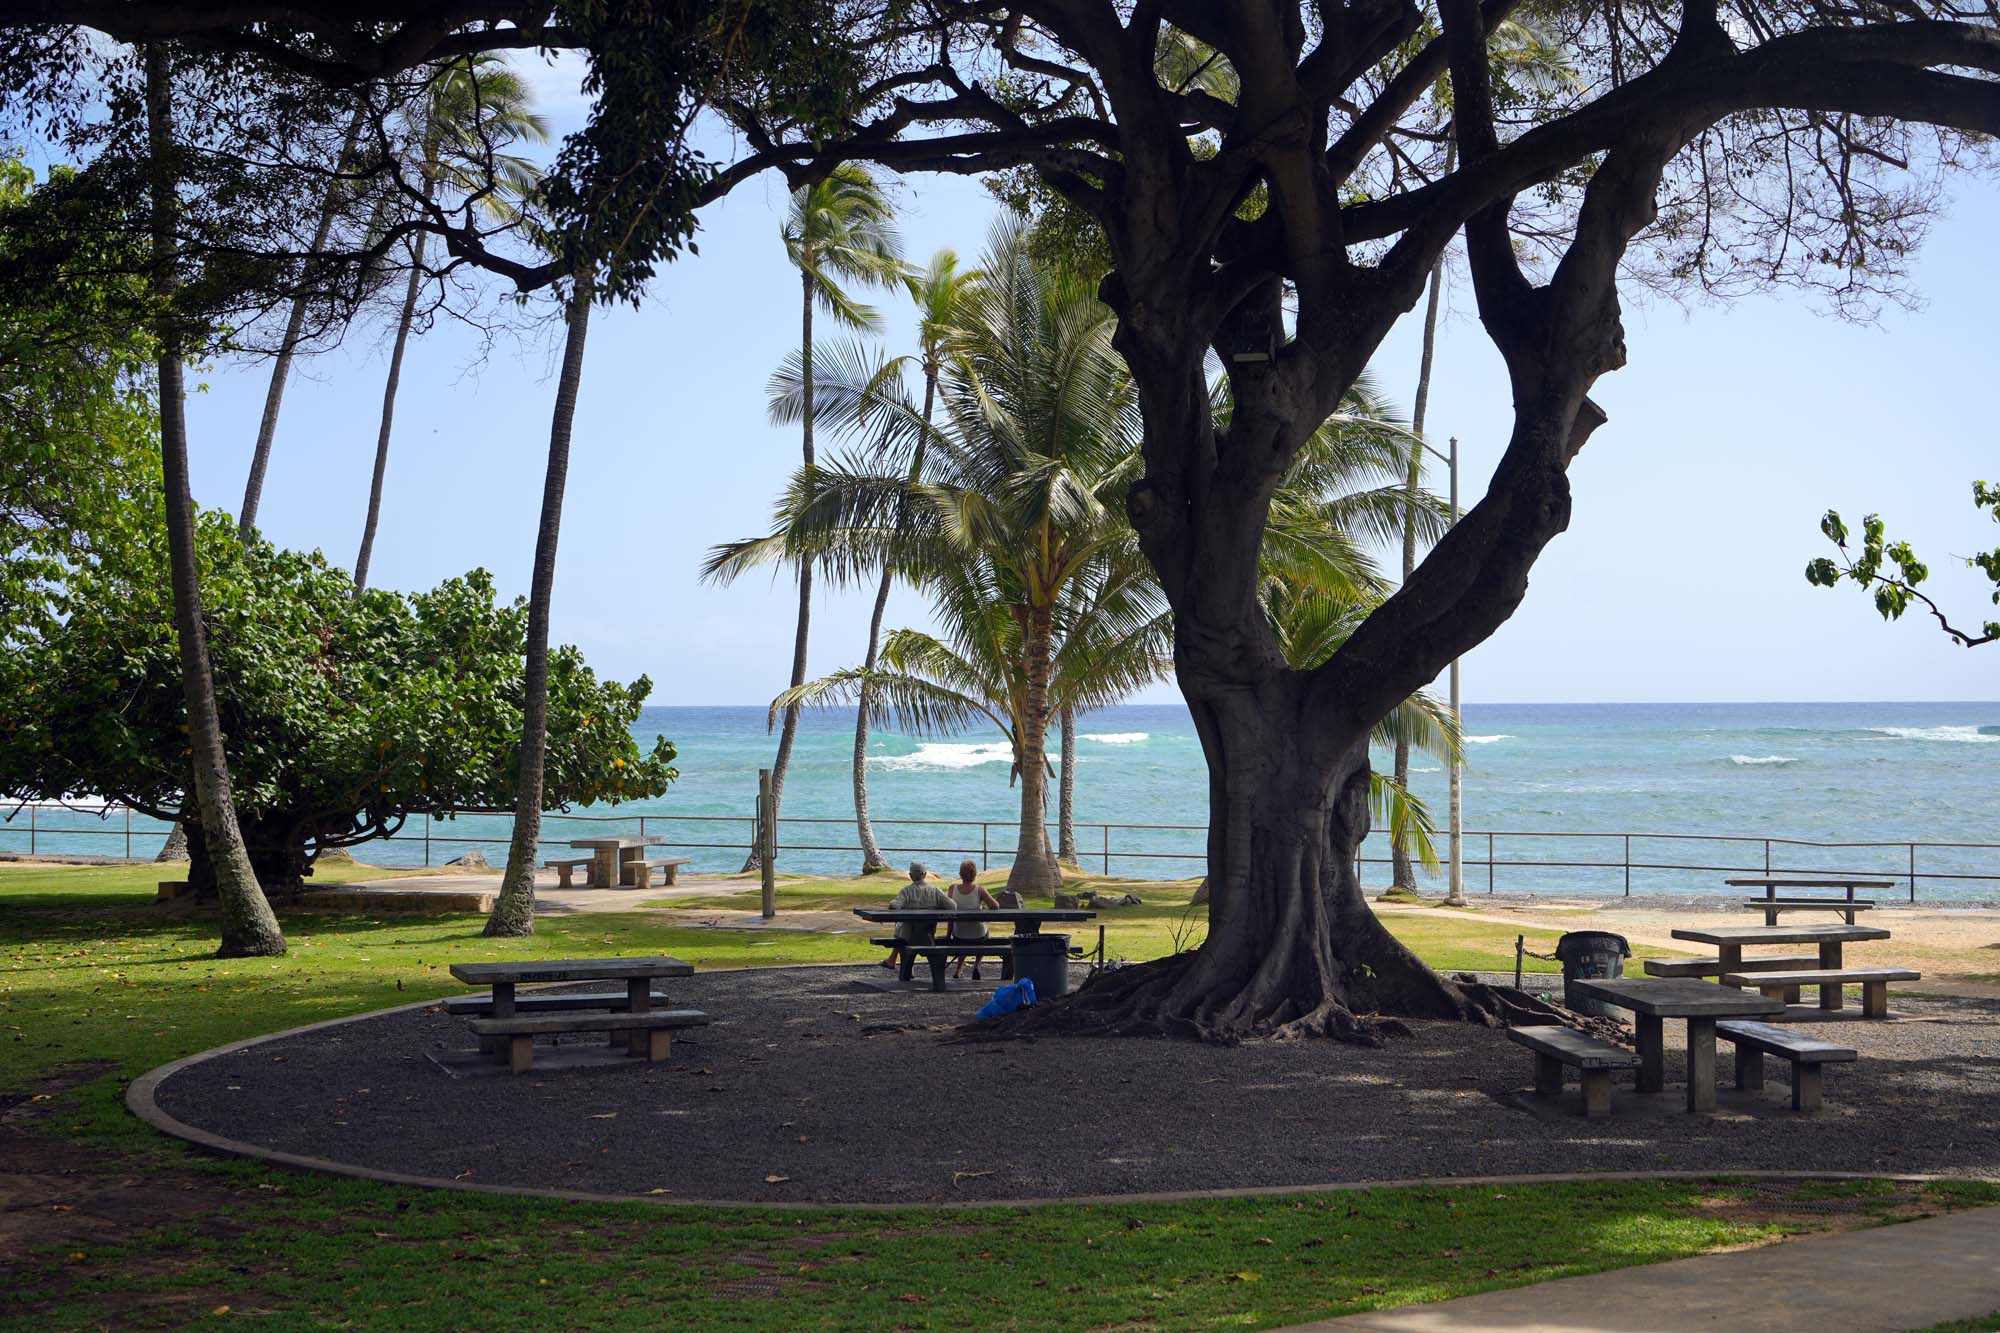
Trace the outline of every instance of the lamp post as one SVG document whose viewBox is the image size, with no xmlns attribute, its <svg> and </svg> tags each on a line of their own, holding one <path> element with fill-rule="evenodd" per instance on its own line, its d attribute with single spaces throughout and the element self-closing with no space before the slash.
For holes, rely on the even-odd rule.
<svg viewBox="0 0 2000 1333">
<path fill-rule="evenodd" d="M 1449 861 L 1447 905 L 1463 905 L 1465 901 L 1463 873 L 1461 764 L 1457 752 L 1448 758 L 1448 855 Z M 1451 520 L 1454 527 L 1460 516 L 1458 490 L 1458 447 L 1456 437 L 1450 437 L 1449 454 L 1443 454 L 1419 439 L 1420 447 L 1448 465 Z M 1462 730 L 1460 660 L 1455 656 L 1449 667 L 1449 705 L 1454 723 Z"/>
</svg>

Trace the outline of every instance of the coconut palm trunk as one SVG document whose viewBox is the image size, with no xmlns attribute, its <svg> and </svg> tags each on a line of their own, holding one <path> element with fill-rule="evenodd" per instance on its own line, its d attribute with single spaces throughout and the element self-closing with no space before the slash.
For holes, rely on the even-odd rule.
<svg viewBox="0 0 2000 1333">
<path fill-rule="evenodd" d="M 813 323 L 816 279 L 809 266 L 802 269 L 802 455 L 806 469 L 815 464 L 814 433 Z M 790 687 L 797 690 L 806 680 L 812 596 L 812 567 L 809 561 L 800 561 L 797 572 L 799 594 Z M 784 710 L 779 744 L 771 775 L 770 817 L 775 829 L 781 810 L 782 791 L 798 729 L 801 706 L 795 703 Z M 744 866 L 745 871 L 759 867 L 760 859 L 758 848 L 752 848 Z"/>
<path fill-rule="evenodd" d="M 144 52 L 151 173 L 152 281 L 161 314 L 157 318 L 160 430 L 167 531 L 176 628 L 185 691 L 192 780 L 200 824 L 221 905 L 222 923 L 219 957 L 278 956 L 287 952 L 283 932 L 255 877 L 237 820 L 202 617 L 193 505 L 189 481 L 182 332 L 171 304 L 179 284 L 176 269 L 177 182 L 174 168 L 168 56 L 162 45 L 149 43 Z"/>
<path fill-rule="evenodd" d="M 1419 378 L 1412 409 L 1412 443 L 1405 488 L 1413 500 L 1418 492 L 1423 462 L 1422 445 L 1434 363 L 1436 334 L 1445 261 L 1441 254 L 1431 271 L 1422 338 Z M 1395 843 L 1391 845 L 1393 886 L 1400 891 L 1415 892 L 1417 882 L 1406 844 Z M 1402 538 L 1402 577 L 1406 582 L 1414 571 L 1416 560 L 1416 519 L 1413 513 L 1405 517 Z M 1393 773 L 1396 784 L 1407 791 L 1410 765 L 1410 743 L 1405 736 L 1395 744 Z M 1447 144 L 1446 173 L 1451 172 L 1456 148 L 1455 139 Z"/>
<path fill-rule="evenodd" d="M 863 874 L 890 868 L 876 842 L 869 813 L 866 773 L 869 715 L 873 702 L 873 683 L 863 682 L 858 700 L 853 765 L 853 785 L 859 842 L 863 853 Z M 935 357 L 927 355 L 925 365 L 925 388 L 922 412 L 923 429 L 914 450 L 907 479 L 913 484 L 920 479 L 934 410 L 938 371 Z M 878 661 L 881 629 L 894 577 L 893 570 L 885 565 L 874 600 L 864 662 L 867 671 L 873 673 Z"/>
<path fill-rule="evenodd" d="M 254 532 L 265 478 L 287 382 L 308 310 L 310 293 L 302 290 L 294 299 L 283 338 L 273 367 L 239 516 L 239 536 L 245 541 Z M 323 252 L 341 206 L 342 184 L 337 178 L 328 187 L 317 218 L 312 247 L 314 256 Z M 336 167 L 345 164 L 354 151 L 363 127 L 363 114 L 358 110 L 350 123 Z"/>
<path fill-rule="evenodd" d="M 1074 804 L 1075 796 L 1075 711 L 1073 706 L 1065 705 L 1060 714 L 1060 759 L 1058 837 L 1058 860 L 1071 867 L 1079 863 L 1075 836 Z"/>
<path fill-rule="evenodd" d="M 403 361 L 422 284 L 422 262 L 425 246 L 425 234 L 419 231 L 411 243 L 411 267 L 386 380 L 366 516 L 354 573 L 354 592 L 357 597 L 365 590 L 379 521 L 394 412 Z"/>
<path fill-rule="evenodd" d="M 501 889 L 483 932 L 486 936 L 525 936 L 533 933 L 536 867 L 543 802 L 547 720 L 548 658 L 550 608 L 573 424 L 581 376 L 593 286 L 589 270 L 579 273 L 568 309 L 566 342 L 553 415 L 531 586 L 524 671 L 523 726 L 512 837 Z"/>
<path fill-rule="evenodd" d="M 1020 727 L 1021 818 L 1015 859 L 1009 874 L 1006 888 L 1025 896 L 1050 894 L 1061 880 L 1049 847 L 1046 826 L 1047 786 L 1046 741 L 1049 717 L 1051 661 L 1054 638 L 1053 607 L 1043 602 L 1027 608 L 1024 642 L 1026 666 L 1026 689 Z"/>
</svg>

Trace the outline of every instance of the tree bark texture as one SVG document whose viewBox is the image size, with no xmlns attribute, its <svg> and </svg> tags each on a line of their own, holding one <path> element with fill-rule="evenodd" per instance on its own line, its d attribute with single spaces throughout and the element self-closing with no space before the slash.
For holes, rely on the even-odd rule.
<svg viewBox="0 0 2000 1333">
<path fill-rule="evenodd" d="M 426 235 L 420 230 L 411 241 L 411 267 L 387 373 L 366 515 L 354 573 L 354 588 L 356 597 L 365 591 L 380 514 L 392 428 L 394 408 L 399 388 L 401 370 L 422 282 L 422 264 Z"/>
<path fill-rule="evenodd" d="M 176 821 L 170 828 L 166 840 L 154 859 L 156 863 L 182 862 L 190 859 L 190 842 L 184 821 Z"/>
<path fill-rule="evenodd" d="M 1060 712 L 1060 758 L 1058 836 L 1058 860 L 1067 865 L 1078 865 L 1078 854 L 1075 835 L 1075 708 L 1066 705 Z"/>
<path fill-rule="evenodd" d="M 287 382 L 308 312 L 310 293 L 302 290 L 293 300 L 286 328 L 272 371 L 247 480 L 239 520 L 239 537 L 246 542 L 255 531 L 265 478 Z M 311 252 L 316 256 L 324 252 L 330 232 L 340 210 L 342 183 L 337 179 L 328 185 L 316 222 Z M 363 115 L 358 111 L 350 124 L 336 169 L 352 155 L 363 126 Z"/>
<path fill-rule="evenodd" d="M 523 728 L 519 757 L 516 805 L 508 860 L 499 894 L 483 932 L 486 936 L 521 936 L 533 933 L 536 873 L 544 789 L 544 766 L 547 744 L 548 656 L 550 609 L 574 418 L 582 371 L 593 288 L 592 274 L 587 270 L 577 276 L 568 311 L 564 354 L 553 415 L 531 586 L 524 673 Z"/>
<path fill-rule="evenodd" d="M 257 880 L 268 897 L 284 900 L 300 895 L 313 871 L 313 858 L 308 850 L 309 828 L 304 822 L 287 818 L 256 819 L 239 816 L 239 827 L 247 856 Z M 207 850 L 204 838 L 190 835 L 188 882 L 198 901 L 213 900 L 220 895 L 215 863 Z M 199 825 L 194 825 L 193 834 L 200 834 Z"/>
<path fill-rule="evenodd" d="M 801 346 L 802 452 L 804 464 L 809 470 L 815 463 L 814 431 L 815 399 L 812 334 L 815 285 L 809 253 L 802 261 L 802 341 Z M 797 571 L 799 595 L 790 687 L 796 690 L 806 679 L 812 591 L 812 570 L 809 562 L 801 562 Z M 772 770 L 771 804 L 770 817 L 775 831 L 779 826 L 782 792 L 796 738 L 802 707 L 794 702 L 783 711 L 779 744 Z M 759 850 L 753 847 L 744 865 L 745 872 L 760 865 Z"/>
<path fill-rule="evenodd" d="M 1047 896 L 1062 882 L 1047 837 L 1047 783 L 1046 740 L 1050 713 L 1049 691 L 1054 622 L 1052 605 L 1032 604 L 1025 609 L 1024 651 L 1027 665 L 1027 685 L 1020 730 L 1021 815 L 1016 854 L 1005 887 L 1024 896 Z"/>
<path fill-rule="evenodd" d="M 189 485 L 181 329 L 170 304 L 178 286 L 176 233 L 177 205 L 168 56 L 156 42 L 145 49 L 149 146 L 152 157 L 151 208 L 154 289 L 163 310 L 158 322 L 160 426 L 166 520 L 177 635 L 187 708 L 190 764 L 204 847 L 210 862 L 223 916 L 219 956 L 276 956 L 286 953 L 285 937 L 252 869 L 237 821 L 202 616 L 194 509 Z"/>
</svg>

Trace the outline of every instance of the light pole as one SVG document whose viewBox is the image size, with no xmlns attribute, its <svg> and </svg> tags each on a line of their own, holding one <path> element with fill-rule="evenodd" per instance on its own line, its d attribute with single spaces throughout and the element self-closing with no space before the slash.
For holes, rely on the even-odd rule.
<svg viewBox="0 0 2000 1333">
<path fill-rule="evenodd" d="M 1465 905 L 1463 872 L 1461 766 L 1458 752 L 1448 757 L 1448 853 L 1449 861 L 1447 905 Z M 1449 471 L 1449 494 L 1451 521 L 1454 527 L 1460 516 L 1458 490 L 1458 449 L 1456 437 L 1450 437 L 1449 454 L 1442 454 L 1420 439 L 1419 444 L 1424 450 L 1447 464 Z M 1462 732 L 1460 660 L 1455 656 L 1449 667 L 1449 705 L 1454 723 Z"/>
</svg>

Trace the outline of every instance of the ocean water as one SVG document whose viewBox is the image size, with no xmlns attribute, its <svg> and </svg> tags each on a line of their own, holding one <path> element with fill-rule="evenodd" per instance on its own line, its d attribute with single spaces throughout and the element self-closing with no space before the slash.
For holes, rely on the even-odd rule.
<svg viewBox="0 0 2000 1333">
<path fill-rule="evenodd" d="M 1906 897 L 1913 843 L 1992 843 L 1988 848 L 1916 848 L 1916 887 L 1920 901 L 2000 900 L 2000 703 L 1470 705 L 1465 711 L 1464 848 L 1468 892 L 1720 892 L 1723 872 L 1828 870 L 1893 876 Z M 1198 875 L 1206 801 L 1204 761 L 1186 709 L 1178 705 L 1121 705 L 1080 722 L 1076 772 L 1079 857 L 1087 867 L 1135 877 Z M 679 746 L 681 779 L 663 799 L 550 815 L 544 829 L 552 851 L 567 837 L 638 828 L 668 838 L 701 869 L 738 869 L 754 815 L 757 772 L 776 752 L 763 707 L 647 708 L 633 730 L 644 740 L 663 734 Z M 871 739 L 868 789 L 878 837 L 891 861 L 1008 860 L 1019 810 L 1006 745 L 991 733 L 932 739 L 878 732 Z M 799 872 L 850 873 L 858 867 L 851 799 L 852 713 L 806 714 L 784 793 L 780 868 Z M 409 827 L 401 838 L 360 848 L 361 859 L 387 864 L 437 864 L 475 847 L 497 862 L 504 854 L 505 818 L 464 816 Z M 123 855 L 123 822 L 40 809 L 35 838 L 39 849 Z M 1415 756 L 1411 784 L 1444 829 L 1447 782 L 1439 759 Z M 0 828 L 0 850 L 27 850 L 26 810 Z M 134 854 L 157 847 L 157 825 L 135 819 Z M 1387 857 L 1379 834 L 1363 850 L 1369 862 Z M 1800 843 L 1889 843 L 1883 847 L 1799 847 Z M 1366 866 L 1370 883 L 1387 881 L 1385 866 Z M 54 832 L 58 826 L 93 829 L 98 837 Z"/>
</svg>

